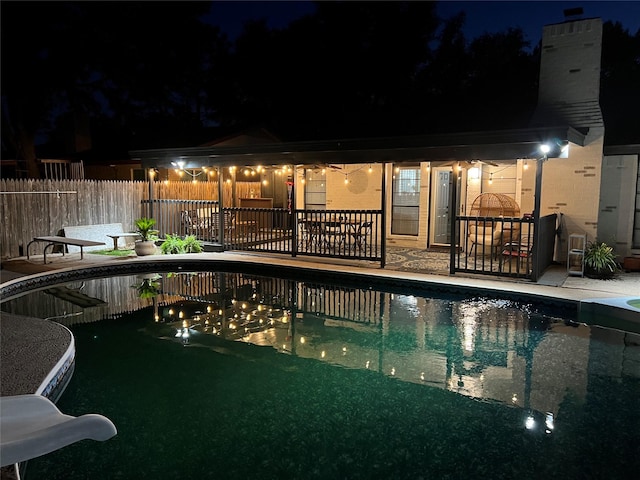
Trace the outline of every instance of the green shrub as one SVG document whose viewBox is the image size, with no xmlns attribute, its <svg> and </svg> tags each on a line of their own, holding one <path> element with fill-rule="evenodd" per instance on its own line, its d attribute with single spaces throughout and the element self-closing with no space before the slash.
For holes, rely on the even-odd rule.
<svg viewBox="0 0 640 480">
<path fill-rule="evenodd" d="M 201 253 L 203 250 L 202 243 L 196 239 L 196 237 L 192 235 L 187 235 L 184 240 L 184 247 L 185 253 Z"/>
<path fill-rule="evenodd" d="M 185 253 L 184 241 L 177 235 L 167 234 L 165 239 L 160 247 L 162 254 L 180 254 Z"/>
<path fill-rule="evenodd" d="M 614 252 L 612 247 L 603 242 L 598 242 L 597 240 L 593 242 L 589 242 L 586 249 L 584 258 L 586 274 L 591 277 L 598 278 L 611 278 L 620 269 Z"/>
<path fill-rule="evenodd" d="M 202 244 L 192 235 L 187 236 L 183 239 L 176 235 L 167 234 L 165 239 L 161 246 L 161 250 L 163 254 L 172 254 L 195 253 L 201 253 L 203 250 Z"/>
</svg>

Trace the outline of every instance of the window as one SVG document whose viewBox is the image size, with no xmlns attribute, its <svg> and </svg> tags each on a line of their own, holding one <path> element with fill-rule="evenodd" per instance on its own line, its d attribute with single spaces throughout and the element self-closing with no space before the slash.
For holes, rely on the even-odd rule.
<svg viewBox="0 0 640 480">
<path fill-rule="evenodd" d="M 305 173 L 305 209 L 316 210 L 322 210 L 326 209 L 326 183 L 325 174 L 320 170 L 307 169 Z"/>
<path fill-rule="evenodd" d="M 418 235 L 419 219 L 420 177 L 420 166 L 403 167 L 397 166 L 394 170 L 392 186 L 392 207 L 391 234 L 410 235 Z"/>
</svg>

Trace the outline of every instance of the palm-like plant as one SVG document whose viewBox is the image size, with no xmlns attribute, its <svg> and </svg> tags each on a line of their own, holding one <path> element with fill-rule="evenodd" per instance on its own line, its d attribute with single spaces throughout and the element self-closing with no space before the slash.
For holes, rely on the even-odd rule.
<svg viewBox="0 0 640 480">
<path fill-rule="evenodd" d="M 620 269 L 614 252 L 612 247 L 603 242 L 599 242 L 597 241 L 591 242 L 587 245 L 584 259 L 587 275 L 597 278 L 610 278 Z"/>
<path fill-rule="evenodd" d="M 154 232 L 153 228 L 156 224 L 156 220 L 152 218 L 143 217 L 136 220 L 135 223 L 137 233 L 141 236 L 142 241 L 148 241 L 153 239 Z"/>
</svg>

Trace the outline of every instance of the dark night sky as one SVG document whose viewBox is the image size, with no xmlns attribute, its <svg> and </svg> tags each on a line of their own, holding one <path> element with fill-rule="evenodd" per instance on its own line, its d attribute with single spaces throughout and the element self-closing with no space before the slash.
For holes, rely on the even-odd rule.
<svg viewBox="0 0 640 480">
<path fill-rule="evenodd" d="M 582 7 L 584 11 L 582 18 L 600 17 L 604 21 L 618 21 L 633 34 L 640 28 L 640 1 L 572 1 L 551 0 L 547 1 L 449 1 L 439 2 L 438 12 L 441 17 L 448 18 L 463 9 L 467 14 L 465 32 L 468 41 L 484 33 L 494 33 L 505 30 L 509 27 L 521 27 L 533 48 L 540 39 L 543 26 L 564 21 L 563 11 L 569 8 Z M 243 22 L 249 19 L 267 18 L 270 27 L 285 27 L 290 21 L 313 11 L 314 7 L 310 1 L 216 1 L 212 7 L 212 23 L 220 25 L 230 38 L 234 38 L 241 32 Z"/>
</svg>

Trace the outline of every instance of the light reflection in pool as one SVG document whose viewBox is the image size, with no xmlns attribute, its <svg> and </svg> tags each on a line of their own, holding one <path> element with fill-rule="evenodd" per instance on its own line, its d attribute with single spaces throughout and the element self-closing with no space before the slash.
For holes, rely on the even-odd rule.
<svg viewBox="0 0 640 480">
<path fill-rule="evenodd" d="M 568 426 L 568 417 L 576 414 L 562 409 L 569 400 L 572 405 L 590 404 L 607 394 L 606 389 L 621 382 L 637 382 L 640 378 L 640 339 L 634 334 L 581 325 L 534 306 L 505 300 L 438 295 L 430 297 L 298 282 L 294 280 L 212 272 L 149 275 L 159 286 L 158 292 L 148 297 L 139 295 L 142 277 L 121 277 L 84 282 L 84 286 L 68 285 L 70 291 L 58 290 L 35 292 L 27 297 L 3 304 L 3 310 L 45 318 L 59 312 L 84 314 L 63 319 L 68 325 L 117 318 L 124 312 L 136 312 L 148 322 L 145 329 L 152 337 L 179 343 L 186 348 L 211 347 L 217 352 L 221 343 L 231 341 L 268 347 L 284 355 L 350 370 L 370 371 L 392 382 L 401 382 L 515 408 L 520 414 L 518 428 L 552 438 L 577 427 Z M 593 386 L 606 379 L 603 393 Z"/>
</svg>

